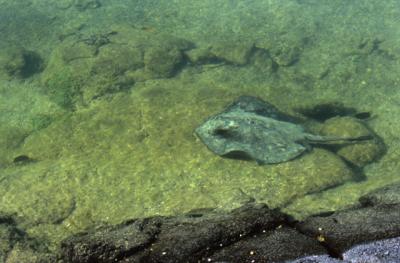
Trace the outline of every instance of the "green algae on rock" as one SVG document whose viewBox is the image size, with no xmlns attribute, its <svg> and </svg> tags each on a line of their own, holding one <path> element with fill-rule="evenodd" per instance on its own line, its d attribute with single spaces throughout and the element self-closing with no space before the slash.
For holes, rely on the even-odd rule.
<svg viewBox="0 0 400 263">
<path fill-rule="evenodd" d="M 214 44 L 211 48 L 211 52 L 215 55 L 215 57 L 234 65 L 240 65 L 242 66 L 247 64 L 254 49 L 254 43 L 250 42 L 245 42 L 236 42 L 235 43 L 229 42 L 222 42 Z"/>
<path fill-rule="evenodd" d="M 183 63 L 183 56 L 181 51 L 177 48 L 153 47 L 146 50 L 144 57 L 145 71 L 148 72 L 151 78 L 159 78 L 172 77 L 175 73 L 179 65 Z"/>
<path fill-rule="evenodd" d="M 191 43 L 185 40 L 172 37 L 161 34 L 154 35 L 142 30 L 123 27 L 116 27 L 107 31 L 89 34 L 85 36 L 81 34 L 67 38 L 54 50 L 50 58 L 49 64 L 42 76 L 45 92 L 57 103 L 68 108 L 73 108 L 78 105 L 86 105 L 95 99 L 129 89 L 137 82 L 157 78 L 169 78 L 175 75 L 184 61 L 183 51 L 191 48 Z"/>
<path fill-rule="evenodd" d="M 22 79 L 27 78 L 31 76 L 36 73 L 38 73 L 43 70 L 44 66 L 43 60 L 40 55 L 33 51 L 20 47 L 13 46 L 0 51 L 0 71 L 4 74 L 6 78 L 12 79 L 13 78 Z"/>
<path fill-rule="evenodd" d="M 192 49 L 185 52 L 185 54 L 191 63 L 197 65 L 216 62 L 218 61 L 217 57 L 211 52 L 211 47 L 197 47 Z"/>
</svg>

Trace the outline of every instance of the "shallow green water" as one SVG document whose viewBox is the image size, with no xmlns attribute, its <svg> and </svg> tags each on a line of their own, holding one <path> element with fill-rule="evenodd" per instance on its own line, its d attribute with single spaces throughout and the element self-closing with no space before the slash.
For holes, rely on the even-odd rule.
<svg viewBox="0 0 400 263">
<path fill-rule="evenodd" d="M 376 188 L 399 181 L 400 159 L 400 94 L 399 90 L 400 62 L 400 4 L 396 1 L 321 1 L 293 0 L 216 1 L 206 0 L 142 1 L 62 0 L 0 1 L 0 197 L 0 214 L 11 214 L 26 232 L 54 251 L 63 238 L 88 228 L 104 224 L 114 224 L 130 218 L 182 213 L 199 208 L 231 209 L 251 200 L 267 203 L 270 207 L 278 207 L 300 219 L 310 214 L 340 209 L 356 204 L 359 196 Z M 386 149 L 384 156 L 356 170 L 331 151 L 316 148 L 300 158 L 283 164 L 259 166 L 254 162 L 226 159 L 214 155 L 194 136 L 193 131 L 207 117 L 220 111 L 237 97 L 243 94 L 257 96 L 275 105 L 281 110 L 302 119 L 312 131 L 319 133 L 322 123 L 299 114 L 323 104 L 336 105 L 336 109 L 351 108 L 356 112 L 369 112 L 372 117 L 362 121 L 384 142 Z"/>
</svg>

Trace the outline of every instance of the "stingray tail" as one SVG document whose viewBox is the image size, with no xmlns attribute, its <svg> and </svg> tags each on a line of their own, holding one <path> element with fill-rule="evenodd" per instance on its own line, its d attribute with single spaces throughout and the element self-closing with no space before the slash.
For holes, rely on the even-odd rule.
<svg viewBox="0 0 400 263">
<path fill-rule="evenodd" d="M 309 143 L 316 144 L 348 144 L 357 143 L 361 141 L 364 141 L 373 139 L 373 136 L 369 135 L 360 136 L 356 137 L 345 137 L 331 136 L 327 136 L 309 135 L 311 136 L 307 136 L 307 140 Z"/>
</svg>

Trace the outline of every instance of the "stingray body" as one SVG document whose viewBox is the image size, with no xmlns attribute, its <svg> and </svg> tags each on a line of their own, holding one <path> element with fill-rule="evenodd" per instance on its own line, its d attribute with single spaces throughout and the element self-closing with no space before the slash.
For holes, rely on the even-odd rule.
<svg viewBox="0 0 400 263">
<path fill-rule="evenodd" d="M 300 124 L 296 124 L 291 117 L 282 113 L 273 105 L 255 97 L 247 96 L 241 96 L 224 111 L 216 115 L 209 118 L 195 130 L 196 133 L 206 146 L 213 152 L 218 155 L 227 157 L 256 160 L 260 164 L 269 164 L 285 162 L 293 159 L 299 156 L 306 151 L 311 148 L 310 144 L 337 143 L 345 143 L 360 139 L 358 138 L 345 138 L 314 135 L 306 132 Z"/>
</svg>

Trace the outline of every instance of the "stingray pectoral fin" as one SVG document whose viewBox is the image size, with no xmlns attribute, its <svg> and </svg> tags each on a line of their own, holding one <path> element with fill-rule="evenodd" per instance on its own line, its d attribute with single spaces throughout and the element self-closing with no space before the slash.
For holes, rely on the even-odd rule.
<svg viewBox="0 0 400 263">
<path fill-rule="evenodd" d="M 283 148 L 275 147 L 268 147 L 264 150 L 262 154 L 258 154 L 256 158 L 253 158 L 260 164 L 275 164 L 289 161 L 298 157 L 308 149 L 304 146 L 300 144 L 295 143 L 285 144 Z"/>
<path fill-rule="evenodd" d="M 262 165 L 268 164 L 266 162 L 262 160 L 257 159 L 255 160 L 257 164 L 261 166 Z"/>
<path fill-rule="evenodd" d="M 250 154 L 242 150 L 235 150 L 227 152 L 226 153 L 222 155 L 222 156 L 227 158 L 243 160 L 247 160 L 249 161 L 254 159 Z"/>
</svg>

